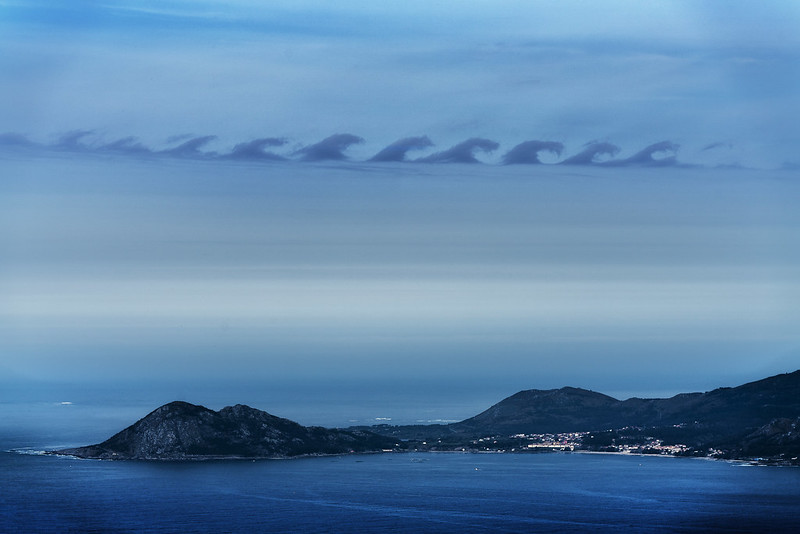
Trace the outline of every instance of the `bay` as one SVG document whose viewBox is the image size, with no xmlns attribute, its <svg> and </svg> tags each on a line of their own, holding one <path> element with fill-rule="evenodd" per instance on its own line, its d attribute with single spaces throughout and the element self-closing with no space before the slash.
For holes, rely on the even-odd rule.
<svg viewBox="0 0 800 534">
<path fill-rule="evenodd" d="M 0 532 L 113 532 L 203 533 L 208 532 L 593 532 L 709 532 L 800 532 L 800 469 L 679 458 L 572 453 L 507 454 L 399 453 L 263 461 L 169 462 L 109 462 L 37 455 L 37 451 L 100 442 L 146 411 L 138 403 L 90 405 L 43 402 L 0 403 Z"/>
<path fill-rule="evenodd" d="M 502 454 L 408 453 L 309 458 L 292 460 L 205 462 L 107 462 L 4 452 L 0 456 L 0 523 L 2 532 L 475 532 L 609 532 L 623 529 L 640 532 L 771 531 L 796 531 L 800 526 L 800 470 L 792 468 L 752 467 L 739 464 L 688 459 L 589 454 Z"/>
</svg>

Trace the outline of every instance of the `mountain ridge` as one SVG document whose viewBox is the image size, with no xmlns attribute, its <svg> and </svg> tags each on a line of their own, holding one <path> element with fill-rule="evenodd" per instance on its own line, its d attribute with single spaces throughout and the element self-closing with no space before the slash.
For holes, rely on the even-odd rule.
<svg viewBox="0 0 800 534">
<path fill-rule="evenodd" d="M 455 429 L 467 429 L 473 426 L 495 429 L 513 426 L 521 431 L 556 431 L 587 430 L 586 425 L 593 426 L 589 430 L 626 426 L 655 426 L 659 424 L 677 424 L 689 422 L 699 416 L 719 422 L 740 422 L 754 424 L 764 419 L 800 415 L 800 370 L 766 378 L 734 387 L 722 387 L 703 393 L 681 393 L 669 398 L 633 398 L 621 400 L 589 390 L 571 387 L 549 390 L 524 390 L 504 399 L 480 414 L 449 426 Z M 563 416 L 548 426 L 545 421 L 555 420 L 558 415 Z M 574 412 L 582 409 L 580 415 Z"/>
<path fill-rule="evenodd" d="M 664 444 L 682 445 L 689 454 L 734 458 L 781 455 L 794 461 L 800 454 L 800 369 L 732 387 L 721 387 L 707 392 L 681 393 L 669 398 L 633 398 L 621 400 L 594 391 L 572 387 L 547 390 L 523 390 L 504 399 L 478 414 L 465 420 L 445 425 L 412 425 L 398 426 L 380 425 L 369 428 L 384 435 L 425 444 L 434 443 L 455 446 L 466 443 L 473 445 L 481 438 L 570 433 L 592 433 L 593 443 L 587 439 L 580 445 L 595 450 L 613 450 L 618 442 L 657 440 Z"/>
</svg>

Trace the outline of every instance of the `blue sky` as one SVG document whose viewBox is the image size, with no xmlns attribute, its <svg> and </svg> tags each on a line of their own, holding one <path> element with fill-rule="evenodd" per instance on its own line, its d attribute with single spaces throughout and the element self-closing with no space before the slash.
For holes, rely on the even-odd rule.
<svg viewBox="0 0 800 534">
<path fill-rule="evenodd" d="M 621 397 L 659 395 L 731 385 L 800 367 L 800 260 L 797 171 L 800 8 L 794 2 L 423 2 L 385 3 L 251 2 L 73 2 L 55 8 L 44 2 L 0 1 L 0 251 L 0 372 L 7 391 L 71 386 L 71 394 L 99 384 L 165 402 L 177 396 L 207 404 L 246 402 L 292 417 L 290 398 L 345 408 L 329 419 L 296 413 L 305 422 L 340 424 L 347 409 L 389 417 L 404 401 L 441 407 L 424 417 L 467 417 L 519 389 L 583 386 Z M 407 161 L 366 162 L 400 139 Z M 525 141 L 522 160 L 529 165 L 508 165 L 511 149 Z"/>
<path fill-rule="evenodd" d="M 428 135 L 439 150 L 470 137 L 490 138 L 503 146 L 491 159 L 524 140 L 541 139 L 564 143 L 566 153 L 577 153 L 585 143 L 600 140 L 619 145 L 622 157 L 664 139 L 680 145 L 678 156 L 683 162 L 777 168 L 796 161 L 800 39 L 796 34 L 800 11 L 795 2 L 700 1 L 696 2 L 405 2 L 395 5 L 384 2 L 269 2 L 268 8 L 257 2 L 72 2 L 54 7 L 49 2 L 3 1 L 2 38 L 0 123 L 5 131 L 23 134 L 41 142 L 52 142 L 67 131 L 91 130 L 95 144 L 133 136 L 156 148 L 166 148 L 174 136 L 217 136 L 207 149 L 228 150 L 236 143 L 263 137 L 286 137 L 285 152 L 341 132 L 364 137 L 365 143 L 352 148 L 351 156 L 366 158 L 401 137 Z"/>
</svg>

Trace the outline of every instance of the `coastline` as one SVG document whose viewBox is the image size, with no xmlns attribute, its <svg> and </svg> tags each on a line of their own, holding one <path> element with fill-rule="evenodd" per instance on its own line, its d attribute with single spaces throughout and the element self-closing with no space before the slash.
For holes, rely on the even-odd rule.
<svg viewBox="0 0 800 534">
<path fill-rule="evenodd" d="M 800 464 L 793 463 L 789 460 L 762 458 L 747 459 L 743 458 L 717 458 L 709 456 L 684 456 L 665 454 L 652 454 L 625 452 L 579 450 L 547 450 L 525 451 L 488 450 L 408 450 L 372 451 L 330 454 L 316 453 L 288 456 L 244 456 L 222 455 L 189 456 L 165 458 L 116 458 L 79 456 L 54 450 L 16 448 L 3 451 L 7 453 L 36 456 L 50 456 L 77 460 L 123 462 L 127 461 L 164 463 L 171 462 L 182 463 L 268 461 L 276 461 L 315 458 L 345 457 L 352 456 L 434 454 L 499 454 L 522 455 L 550 453 L 561 454 L 604 455 L 630 457 L 652 457 L 678 459 L 686 459 L 721 462 L 739 466 L 770 467 L 787 467 L 800 468 Z"/>
</svg>

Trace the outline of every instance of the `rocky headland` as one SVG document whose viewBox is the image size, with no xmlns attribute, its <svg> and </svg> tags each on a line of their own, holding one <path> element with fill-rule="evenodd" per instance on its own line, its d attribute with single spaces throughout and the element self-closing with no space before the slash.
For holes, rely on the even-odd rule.
<svg viewBox="0 0 800 534">
<path fill-rule="evenodd" d="M 52 451 L 53 454 L 68 455 L 84 458 L 121 460 L 186 460 L 278 458 L 289 458 L 303 456 L 377 452 L 395 447 L 396 440 L 364 430 L 344 430 L 305 426 L 241 404 L 214 411 L 203 406 L 177 401 L 161 406 L 134 424 L 101 443 L 89 446 Z"/>
</svg>

